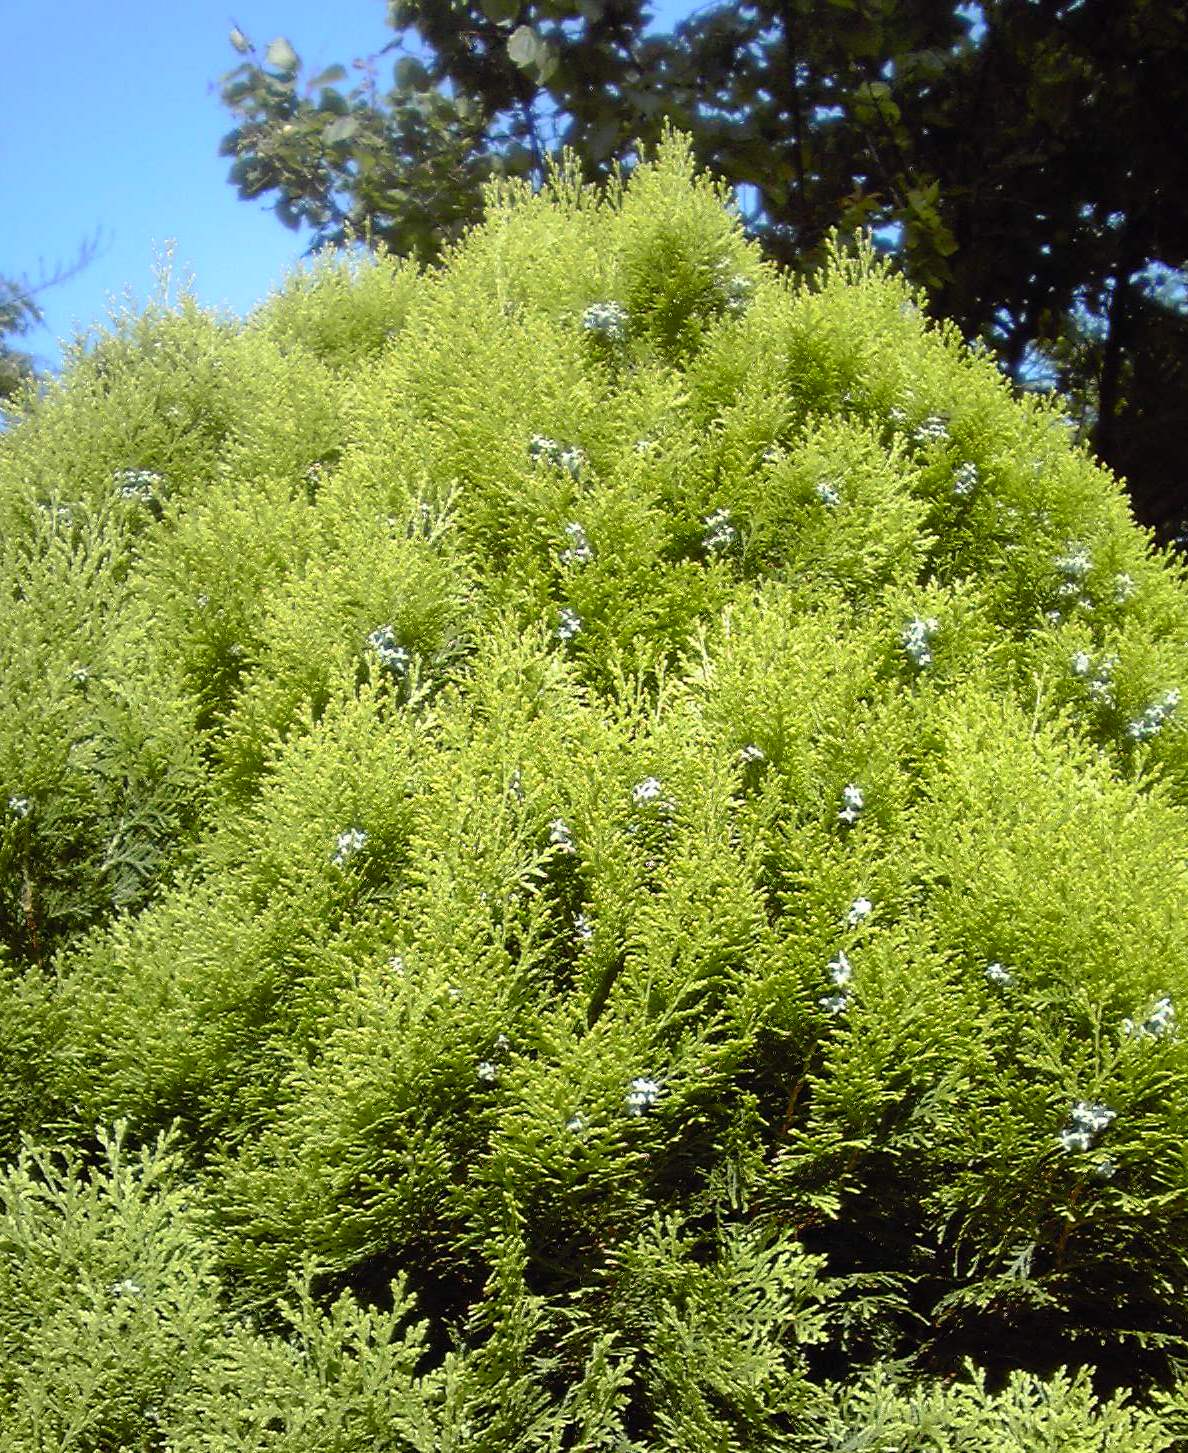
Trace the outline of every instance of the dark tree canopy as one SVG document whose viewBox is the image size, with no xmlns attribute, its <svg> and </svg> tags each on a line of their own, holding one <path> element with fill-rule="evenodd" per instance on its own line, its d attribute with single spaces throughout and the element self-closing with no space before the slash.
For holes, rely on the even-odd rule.
<svg viewBox="0 0 1188 1453">
<path fill-rule="evenodd" d="M 224 81 L 224 97 L 238 124 L 222 142 L 242 197 L 273 196 L 282 222 L 313 229 L 313 247 L 357 235 L 429 262 L 481 216 L 483 183 L 495 172 L 543 179 L 546 155 L 572 146 L 592 180 L 633 159 L 638 141 L 655 142 L 666 117 L 692 135 L 698 161 L 744 189 L 748 229 L 776 260 L 800 270 L 815 267 L 829 231 L 874 227 L 914 281 L 929 288 L 932 310 L 993 345 L 1017 382 L 1043 380 L 1066 390 L 1085 437 L 1107 463 L 1128 477 L 1138 517 L 1170 538 L 1188 517 L 1188 481 L 1180 445 L 1188 382 L 1188 314 L 1179 292 L 1151 284 L 1152 268 L 1177 274 L 1188 265 L 1188 151 L 1179 128 L 1188 82 L 1188 24 L 1182 7 L 1153 0 L 791 0 L 703 6 L 666 34 L 644 34 L 649 15 L 637 0 L 391 0 L 387 18 L 397 37 L 358 68 L 356 85 L 341 65 L 307 78 L 290 42 L 275 39 L 261 55 L 237 28 L 231 39 L 245 59 Z M 381 88 L 378 66 L 397 56 L 392 87 Z M 403 53 L 414 38 L 424 58 Z"/>
</svg>

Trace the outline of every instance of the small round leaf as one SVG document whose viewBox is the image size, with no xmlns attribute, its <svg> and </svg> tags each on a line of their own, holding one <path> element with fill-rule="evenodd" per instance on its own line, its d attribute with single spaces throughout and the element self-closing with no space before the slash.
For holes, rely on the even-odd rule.
<svg viewBox="0 0 1188 1453">
<path fill-rule="evenodd" d="M 507 43 L 507 54 L 514 64 L 521 68 L 530 67 L 535 61 L 538 47 L 538 38 L 531 26 L 521 25 L 510 36 Z"/>
<path fill-rule="evenodd" d="M 284 72 L 290 72 L 296 70 L 299 64 L 299 57 L 285 37 L 278 37 L 269 44 L 266 53 L 266 63 L 275 69 Z"/>
<path fill-rule="evenodd" d="M 323 133 L 323 139 L 329 145 L 348 140 L 355 134 L 359 126 L 359 118 L 353 115 L 339 117 L 327 126 Z"/>
</svg>

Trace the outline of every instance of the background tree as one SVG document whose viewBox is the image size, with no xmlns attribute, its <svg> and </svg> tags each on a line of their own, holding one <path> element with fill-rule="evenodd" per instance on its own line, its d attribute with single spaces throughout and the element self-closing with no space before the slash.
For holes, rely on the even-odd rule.
<svg viewBox="0 0 1188 1453">
<path fill-rule="evenodd" d="M 289 41 L 275 39 L 261 55 L 237 27 L 231 38 L 244 61 L 224 79 L 223 95 L 238 123 L 222 144 L 243 197 L 271 195 L 284 223 L 313 228 L 313 247 L 359 235 L 429 261 L 481 215 L 482 184 L 494 171 L 542 180 L 547 154 L 571 145 L 593 179 L 632 159 L 636 141 L 655 142 L 665 116 L 693 135 L 698 160 L 743 189 L 748 230 L 773 258 L 797 271 L 815 268 L 829 230 L 871 226 L 914 281 L 929 287 L 933 311 L 993 345 L 1016 382 L 1063 387 L 1086 441 L 1129 482 L 1137 514 L 1167 539 L 1183 527 L 1188 501 L 1179 419 L 1188 400 L 1188 312 L 1176 280 L 1188 263 L 1188 155 L 1177 130 L 1188 88 L 1188 22 L 1182 8 L 1141 0 L 780 0 L 704 6 L 665 34 L 646 34 L 647 12 L 636 0 L 391 0 L 387 18 L 397 37 L 357 67 L 355 85 L 341 65 L 307 78 Z M 395 55 L 394 85 L 381 92 L 378 66 Z"/>
<path fill-rule="evenodd" d="M 24 276 L 14 277 L 0 275 L 0 401 L 12 398 L 27 380 L 36 375 L 36 360 L 34 355 L 14 345 L 12 339 L 24 337 L 43 322 L 43 314 L 37 300 L 41 293 L 68 280 L 90 263 L 98 253 L 99 237 L 84 240 L 74 261 L 68 265 L 57 265 L 49 275 L 43 271 L 35 282 Z"/>
<path fill-rule="evenodd" d="M 28 291 L 14 280 L 0 277 L 0 400 L 10 398 L 33 373 L 33 359 L 28 353 L 14 346 L 10 339 L 23 336 L 41 321 L 42 315 Z"/>
</svg>

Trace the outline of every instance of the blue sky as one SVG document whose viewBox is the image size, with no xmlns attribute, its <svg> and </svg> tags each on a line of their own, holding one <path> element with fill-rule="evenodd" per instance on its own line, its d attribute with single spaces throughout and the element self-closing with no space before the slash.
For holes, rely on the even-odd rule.
<svg viewBox="0 0 1188 1453">
<path fill-rule="evenodd" d="M 218 79 L 238 61 L 227 37 L 233 22 L 261 48 L 277 35 L 287 36 L 310 71 L 377 52 L 394 35 L 385 25 L 386 0 L 173 0 L 58 0 L 44 5 L 12 0 L 1 8 L 9 64 L 0 96 L 0 191 L 5 217 L 0 275 L 35 278 L 76 257 L 80 243 L 99 234 L 99 255 L 73 279 L 40 295 L 47 322 L 22 343 L 45 367 L 58 365 L 58 341 L 107 319 L 109 303 L 142 302 L 156 290 L 155 264 L 172 241 L 174 278 L 191 275 L 201 303 L 244 313 L 265 296 L 303 252 L 309 236 L 283 228 L 264 202 L 242 202 L 227 180 L 229 161 L 217 149 L 232 120 L 218 98 Z M 651 9 L 666 29 L 695 7 L 691 0 L 659 0 Z"/>
</svg>

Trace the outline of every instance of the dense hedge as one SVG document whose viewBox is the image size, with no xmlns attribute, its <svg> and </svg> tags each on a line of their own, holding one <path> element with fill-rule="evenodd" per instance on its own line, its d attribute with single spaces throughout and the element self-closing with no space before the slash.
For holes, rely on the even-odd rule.
<svg viewBox="0 0 1188 1453">
<path fill-rule="evenodd" d="M 1154 1450 L 1181 1447 L 1188 1423 L 1188 1064 L 1175 1016 L 1187 976 L 1188 747 L 1177 696 L 1188 679 L 1188 584 L 1131 520 L 1120 486 L 1072 444 L 1052 403 L 1013 399 L 994 363 L 925 321 L 910 292 L 868 254 L 838 254 L 811 287 L 789 284 L 744 241 L 721 188 L 694 173 L 687 143 L 674 138 L 602 196 L 566 169 L 539 195 L 508 185 L 440 271 L 328 256 L 238 325 L 183 303 L 120 319 L 0 436 L 0 1143 L 0 1443 L 7 1450 L 344 1453 L 348 1450 Z"/>
</svg>

